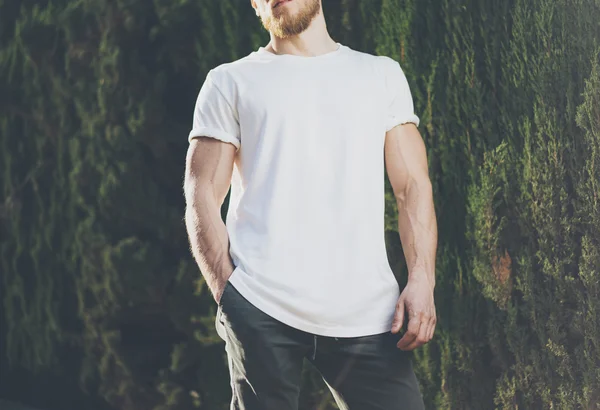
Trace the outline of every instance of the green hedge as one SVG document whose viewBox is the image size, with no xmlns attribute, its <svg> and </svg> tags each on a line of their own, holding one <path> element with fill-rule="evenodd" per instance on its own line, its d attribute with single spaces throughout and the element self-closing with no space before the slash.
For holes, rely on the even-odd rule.
<svg viewBox="0 0 600 410">
<path fill-rule="evenodd" d="M 0 278 L 2 282 L 2 319 L 0 323 L 0 379 L 0 395 L 48 409 L 226 409 L 229 390 L 223 347 L 213 327 L 215 306 L 190 255 L 183 220 L 182 174 L 194 99 L 209 69 L 241 57 L 269 41 L 248 1 L 234 0 L 209 1 L 67 0 L 34 2 L 0 1 Z M 508 0 L 503 2 L 434 0 L 323 0 L 329 29 L 335 39 L 361 51 L 388 55 L 399 61 L 408 77 L 428 152 L 439 228 L 436 298 L 439 322 L 434 340 L 414 353 L 416 368 L 429 409 L 595 408 L 600 400 L 600 187 L 600 4 L 593 0 Z M 301 408 L 335 408 L 326 388 L 313 368 L 306 367 Z M 396 227 L 395 207 L 388 184 L 387 237 L 390 261 L 402 285 L 406 274 Z"/>
</svg>

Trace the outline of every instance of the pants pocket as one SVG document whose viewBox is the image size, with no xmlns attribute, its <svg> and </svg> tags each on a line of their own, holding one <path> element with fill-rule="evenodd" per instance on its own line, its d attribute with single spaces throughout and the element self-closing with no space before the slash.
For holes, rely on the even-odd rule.
<svg viewBox="0 0 600 410">
<path fill-rule="evenodd" d="M 231 286 L 231 284 L 228 280 L 225 285 L 224 289 L 217 305 L 217 308 L 215 316 L 215 327 L 216 331 L 220 338 L 226 341 L 226 336 L 223 322 L 221 318 L 223 309 L 223 304 Z"/>
<path fill-rule="evenodd" d="M 228 293 L 228 289 L 231 287 L 231 283 L 227 280 L 221 296 L 217 305 L 220 307 L 222 304 L 227 293 Z"/>
</svg>

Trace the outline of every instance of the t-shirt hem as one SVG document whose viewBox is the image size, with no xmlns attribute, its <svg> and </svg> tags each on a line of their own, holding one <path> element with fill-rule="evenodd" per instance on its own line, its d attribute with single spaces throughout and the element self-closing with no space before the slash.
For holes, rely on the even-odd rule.
<svg viewBox="0 0 600 410">
<path fill-rule="evenodd" d="M 240 148 L 240 144 L 239 140 L 232 135 L 226 132 L 216 128 L 206 127 L 198 127 L 192 129 L 189 134 L 188 141 L 191 142 L 194 138 L 203 136 L 208 137 L 214 138 L 234 145 L 238 149 Z"/>
<path fill-rule="evenodd" d="M 312 334 L 329 337 L 361 337 L 390 332 L 392 323 L 391 321 L 381 324 L 369 326 L 346 327 L 334 328 L 307 323 L 296 318 L 282 311 L 276 311 L 273 307 L 266 304 L 259 298 L 254 295 L 242 282 L 237 280 L 234 274 L 229 280 L 236 290 L 253 305 L 264 313 L 285 324 L 292 327 Z"/>
</svg>

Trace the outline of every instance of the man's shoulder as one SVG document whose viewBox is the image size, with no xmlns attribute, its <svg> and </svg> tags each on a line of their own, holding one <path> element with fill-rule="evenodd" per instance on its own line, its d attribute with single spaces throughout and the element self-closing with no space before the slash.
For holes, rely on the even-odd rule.
<svg viewBox="0 0 600 410">
<path fill-rule="evenodd" d="M 387 71 L 393 69 L 395 65 L 399 65 L 398 61 L 391 57 L 386 55 L 373 55 L 373 56 L 376 60 L 377 64 L 381 66 L 383 70 Z"/>
<path fill-rule="evenodd" d="M 359 65 L 369 69 L 370 72 L 375 72 L 379 76 L 387 76 L 394 70 L 395 66 L 400 64 L 393 58 L 385 55 L 380 55 L 374 54 L 367 52 L 355 50 L 351 50 L 352 56 L 354 57 L 356 62 L 363 63 Z"/>
<path fill-rule="evenodd" d="M 237 77 L 237 73 L 238 73 L 254 69 L 257 61 L 259 61 L 256 57 L 256 52 L 252 52 L 247 55 L 236 60 L 219 64 L 210 70 L 210 74 L 213 79 L 219 82 L 231 80 Z"/>
<path fill-rule="evenodd" d="M 357 50 L 355 49 L 349 48 L 349 53 L 355 57 L 361 59 L 384 65 L 389 64 L 396 62 L 393 58 L 385 55 L 379 55 L 364 51 Z"/>
<path fill-rule="evenodd" d="M 211 71 L 222 72 L 229 72 L 237 70 L 249 68 L 253 65 L 260 61 L 256 51 L 253 51 L 248 54 L 244 56 L 234 60 L 227 62 L 222 63 L 214 67 Z"/>
</svg>

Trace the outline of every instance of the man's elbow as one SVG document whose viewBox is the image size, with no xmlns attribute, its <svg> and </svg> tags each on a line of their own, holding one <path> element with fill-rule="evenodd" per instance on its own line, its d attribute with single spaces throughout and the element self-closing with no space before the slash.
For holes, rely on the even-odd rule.
<svg viewBox="0 0 600 410">
<path fill-rule="evenodd" d="M 407 204 L 408 201 L 414 201 L 429 200 L 432 196 L 432 184 L 428 175 L 421 175 L 417 176 L 411 175 L 402 188 L 395 190 L 395 198 L 398 204 Z"/>
</svg>

